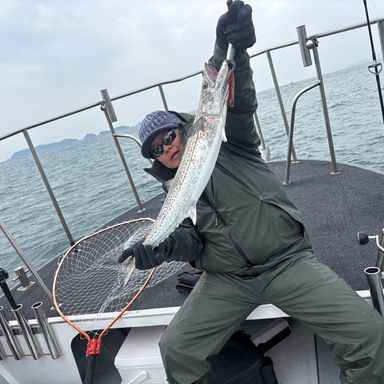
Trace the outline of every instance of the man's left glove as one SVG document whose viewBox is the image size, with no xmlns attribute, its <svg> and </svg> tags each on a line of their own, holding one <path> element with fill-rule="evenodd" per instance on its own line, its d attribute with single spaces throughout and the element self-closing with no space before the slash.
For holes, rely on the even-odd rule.
<svg viewBox="0 0 384 384">
<path fill-rule="evenodd" d="M 217 43 L 222 49 L 226 50 L 228 47 L 228 43 L 231 43 L 237 53 L 244 51 L 248 48 L 252 47 L 256 41 L 255 31 L 252 19 L 252 7 L 240 0 L 228 0 L 227 3 L 228 7 L 228 11 L 219 18 L 216 29 L 216 33 Z"/>
<path fill-rule="evenodd" d="M 135 268 L 140 270 L 144 270 L 151 269 L 161 264 L 165 261 L 165 247 L 163 243 L 153 249 L 148 245 L 143 246 L 143 241 L 139 241 L 132 246 L 123 251 L 121 255 L 119 256 L 118 261 L 120 263 L 124 262 L 128 257 L 133 256 L 135 259 Z"/>
</svg>

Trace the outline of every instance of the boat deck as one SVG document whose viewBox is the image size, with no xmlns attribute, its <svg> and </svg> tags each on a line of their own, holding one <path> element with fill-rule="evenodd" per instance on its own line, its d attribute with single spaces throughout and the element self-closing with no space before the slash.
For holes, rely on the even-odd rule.
<svg viewBox="0 0 384 384">
<path fill-rule="evenodd" d="M 356 234 L 359 230 L 375 235 L 381 230 L 383 222 L 384 203 L 382 197 L 384 189 L 384 175 L 364 169 L 343 164 L 339 164 L 340 175 L 330 175 L 330 162 L 306 160 L 291 166 L 291 184 L 285 187 L 288 194 L 301 211 L 314 248 L 315 255 L 347 281 L 356 291 L 368 289 L 363 269 L 376 263 L 377 249 L 372 245 L 362 246 L 358 244 Z M 141 309 L 162 308 L 180 306 L 187 296 L 175 290 L 177 276 L 175 275 L 151 288 L 147 288 L 132 309 Z M 17 303 L 23 304 L 25 314 L 27 318 L 35 318 L 29 306 L 38 301 L 43 301 L 48 316 L 58 316 L 55 311 L 50 310 L 51 306 L 46 296 L 36 283 L 25 292 L 13 291 Z M 136 208 L 129 210 L 105 226 L 134 218 L 145 217 L 156 217 L 164 196 L 158 196 L 145 203 L 145 212 L 138 213 Z M 48 287 L 52 287 L 53 278 L 57 263 L 56 258 L 40 269 L 41 277 Z M 284 180 L 285 161 L 269 163 L 279 180 Z M 8 319 L 14 318 L 8 310 L 9 306 L 4 297 L 0 297 L 0 305 L 3 305 Z M 187 269 L 192 268 L 185 264 Z"/>
</svg>

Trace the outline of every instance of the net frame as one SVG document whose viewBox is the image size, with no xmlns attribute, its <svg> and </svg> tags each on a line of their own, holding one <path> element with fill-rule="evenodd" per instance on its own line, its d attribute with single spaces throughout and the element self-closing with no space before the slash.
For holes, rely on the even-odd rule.
<svg viewBox="0 0 384 384">
<path fill-rule="evenodd" d="M 104 228 L 82 238 L 69 248 L 60 261 L 54 277 L 53 288 L 53 303 L 60 317 L 88 340 L 86 356 L 96 355 L 100 354 L 102 338 L 108 331 L 135 302 L 147 286 L 152 286 L 170 276 L 182 267 L 183 263 L 179 262 L 165 263 L 158 267 L 150 270 L 140 271 L 133 268 L 134 258 L 129 258 L 131 262 L 120 264 L 116 261 L 123 249 L 124 243 L 133 237 L 137 239 L 143 239 L 154 222 L 152 218 L 143 218 L 126 221 Z M 69 311 L 65 303 L 63 303 L 61 289 L 66 289 L 61 285 L 62 276 L 79 284 L 84 284 L 83 279 L 87 279 L 87 273 L 92 274 L 97 266 L 108 271 L 114 271 L 118 277 L 118 284 L 123 284 L 123 293 L 117 300 L 111 299 L 111 305 L 116 306 L 122 300 L 126 299 L 125 304 L 122 308 L 111 310 L 110 304 L 96 312 L 96 320 L 98 314 L 106 312 L 117 312 L 116 317 L 100 332 L 91 337 L 88 331 L 82 329 L 70 318 L 80 315 L 75 310 Z M 98 238 L 105 238 L 106 242 L 110 240 L 114 248 L 109 250 L 104 246 L 101 250 L 97 248 Z M 72 261 L 76 267 L 68 276 L 65 270 Z M 128 270 L 131 274 L 127 284 L 120 276 Z M 81 299 L 78 305 L 82 304 Z M 78 302 L 79 297 L 75 297 Z"/>
</svg>

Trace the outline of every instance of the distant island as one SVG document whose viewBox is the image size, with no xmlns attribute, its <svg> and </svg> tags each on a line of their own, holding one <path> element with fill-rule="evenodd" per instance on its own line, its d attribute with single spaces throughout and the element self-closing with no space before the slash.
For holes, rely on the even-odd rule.
<svg viewBox="0 0 384 384">
<path fill-rule="evenodd" d="M 42 153 L 47 152 L 69 145 L 79 141 L 86 140 L 91 140 L 97 137 L 97 136 L 101 136 L 110 135 L 110 131 L 101 131 L 98 135 L 94 134 L 89 134 L 85 135 L 83 139 L 65 139 L 61 141 L 53 143 L 37 145 L 35 148 L 37 153 Z M 29 157 L 32 156 L 29 148 L 15 152 L 11 157 L 11 160 Z M 125 132 L 129 129 L 135 128 L 133 127 L 124 126 L 121 126 L 114 128 L 117 133 Z"/>
</svg>

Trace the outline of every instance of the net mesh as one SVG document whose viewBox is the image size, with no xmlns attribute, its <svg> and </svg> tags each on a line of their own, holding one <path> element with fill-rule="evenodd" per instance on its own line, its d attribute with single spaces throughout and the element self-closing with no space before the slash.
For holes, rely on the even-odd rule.
<svg viewBox="0 0 384 384">
<path fill-rule="evenodd" d="M 66 317 L 93 314 L 96 320 L 101 313 L 120 312 L 130 301 L 143 285 L 151 271 L 147 270 L 141 271 L 134 268 L 134 261 L 132 257 L 122 264 L 117 263 L 117 259 L 123 251 L 124 244 L 133 236 L 137 240 L 144 237 L 153 223 L 153 219 L 140 219 L 126 222 L 109 227 L 84 238 L 75 244 L 64 256 L 60 263 L 55 276 L 54 287 L 55 300 L 61 311 Z M 164 263 L 157 268 L 147 287 L 153 286 L 177 272 L 184 264 L 180 262 Z"/>
</svg>

